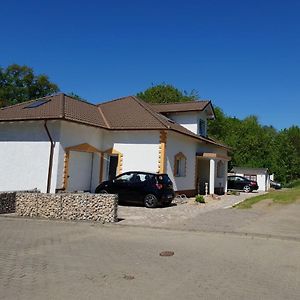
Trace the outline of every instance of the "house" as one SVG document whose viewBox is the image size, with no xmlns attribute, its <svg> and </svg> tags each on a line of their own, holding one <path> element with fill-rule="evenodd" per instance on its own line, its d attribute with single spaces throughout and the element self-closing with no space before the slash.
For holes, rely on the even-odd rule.
<svg viewBox="0 0 300 300">
<path fill-rule="evenodd" d="M 231 172 L 235 175 L 237 175 L 245 177 L 251 180 L 257 181 L 259 187 L 258 191 L 268 191 L 270 188 L 270 176 L 268 168 L 262 168 L 234 167 Z"/>
<path fill-rule="evenodd" d="M 227 191 L 227 177 L 228 147 L 207 137 L 207 120 L 215 118 L 213 107 L 210 101 L 199 101 L 173 104 L 151 105 L 133 96 L 121 98 L 96 105 L 75 99 L 64 94 L 58 94 L 0 109 L 0 191 L 37 189 L 43 192 L 72 191 L 94 191 L 98 183 L 126 171 L 134 170 L 167 173 L 173 182 L 175 191 L 189 195 L 194 195 L 199 191 L 205 194 L 205 183 L 208 183 L 208 193 L 222 193 Z"/>
</svg>

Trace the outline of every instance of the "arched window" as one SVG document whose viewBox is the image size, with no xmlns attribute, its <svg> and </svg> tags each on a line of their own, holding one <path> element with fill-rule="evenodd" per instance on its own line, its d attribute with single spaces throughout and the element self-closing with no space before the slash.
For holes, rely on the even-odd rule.
<svg viewBox="0 0 300 300">
<path fill-rule="evenodd" d="M 217 167 L 217 177 L 219 178 L 223 178 L 224 176 L 224 162 L 220 160 L 219 162 L 218 160 Z"/>
<path fill-rule="evenodd" d="M 179 152 L 179 153 L 175 155 L 174 160 L 174 176 L 179 177 L 185 177 L 186 175 L 186 159 L 185 155 L 181 152 Z"/>
</svg>

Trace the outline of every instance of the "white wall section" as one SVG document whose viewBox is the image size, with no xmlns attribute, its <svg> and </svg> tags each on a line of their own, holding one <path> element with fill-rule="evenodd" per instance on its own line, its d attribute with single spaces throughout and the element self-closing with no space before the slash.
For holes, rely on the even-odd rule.
<svg viewBox="0 0 300 300">
<path fill-rule="evenodd" d="M 104 143 L 103 150 L 106 150 L 112 148 L 122 153 L 123 155 L 123 161 L 122 170 L 123 172 L 130 171 L 140 171 L 157 172 L 158 168 L 159 137 L 159 131 L 129 131 L 113 132 L 109 131 L 105 132 L 104 139 Z"/>
<path fill-rule="evenodd" d="M 28 122 L 14 122 L 0 123 L 0 191 L 21 190 L 25 190 L 37 188 L 45 193 L 47 188 L 48 168 L 49 164 L 50 144 L 47 134 L 45 130 L 43 121 L 38 121 Z M 47 125 L 50 133 L 55 143 L 53 165 L 51 191 L 55 190 L 56 179 L 57 161 L 59 146 L 59 123 L 54 121 L 48 121 Z"/>
<path fill-rule="evenodd" d="M 166 153 L 167 165 L 167 172 L 170 178 L 174 184 L 174 191 L 187 190 L 191 190 L 195 189 L 195 174 L 196 148 L 196 144 L 195 140 L 173 132 L 168 132 L 167 139 Z M 186 164 L 186 176 L 182 177 L 174 177 L 174 167 L 175 163 L 174 161 L 175 155 L 179 153 L 180 151 L 187 157 Z"/>
</svg>

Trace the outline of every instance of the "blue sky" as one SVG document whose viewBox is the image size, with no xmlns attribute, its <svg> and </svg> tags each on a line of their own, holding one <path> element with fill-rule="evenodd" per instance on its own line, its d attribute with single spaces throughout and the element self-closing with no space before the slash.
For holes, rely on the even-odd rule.
<svg viewBox="0 0 300 300">
<path fill-rule="evenodd" d="M 65 92 L 73 92 L 90 101 L 95 103 L 137 93 L 154 84 L 164 82 L 172 84 L 183 90 L 197 90 L 202 99 L 211 99 L 216 106 L 220 106 L 226 114 L 242 118 L 250 114 L 256 114 L 263 125 L 272 125 L 278 129 L 300 124 L 300 1 L 255 1 L 212 0 L 208 1 L 156 1 L 62 1 L 18 1 L 12 0 L 1 3 L 1 13 L 0 64 L 3 68 L 12 63 L 29 65 L 38 73 L 45 73 Z"/>
</svg>

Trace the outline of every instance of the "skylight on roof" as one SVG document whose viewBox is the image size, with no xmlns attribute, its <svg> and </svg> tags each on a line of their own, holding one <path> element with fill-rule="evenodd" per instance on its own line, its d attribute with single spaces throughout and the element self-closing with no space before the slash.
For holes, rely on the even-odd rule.
<svg viewBox="0 0 300 300">
<path fill-rule="evenodd" d="M 52 100 L 48 99 L 40 99 L 42 100 L 38 100 L 31 103 L 27 106 L 23 107 L 26 108 L 36 108 L 43 105 L 48 102 Z"/>
</svg>

